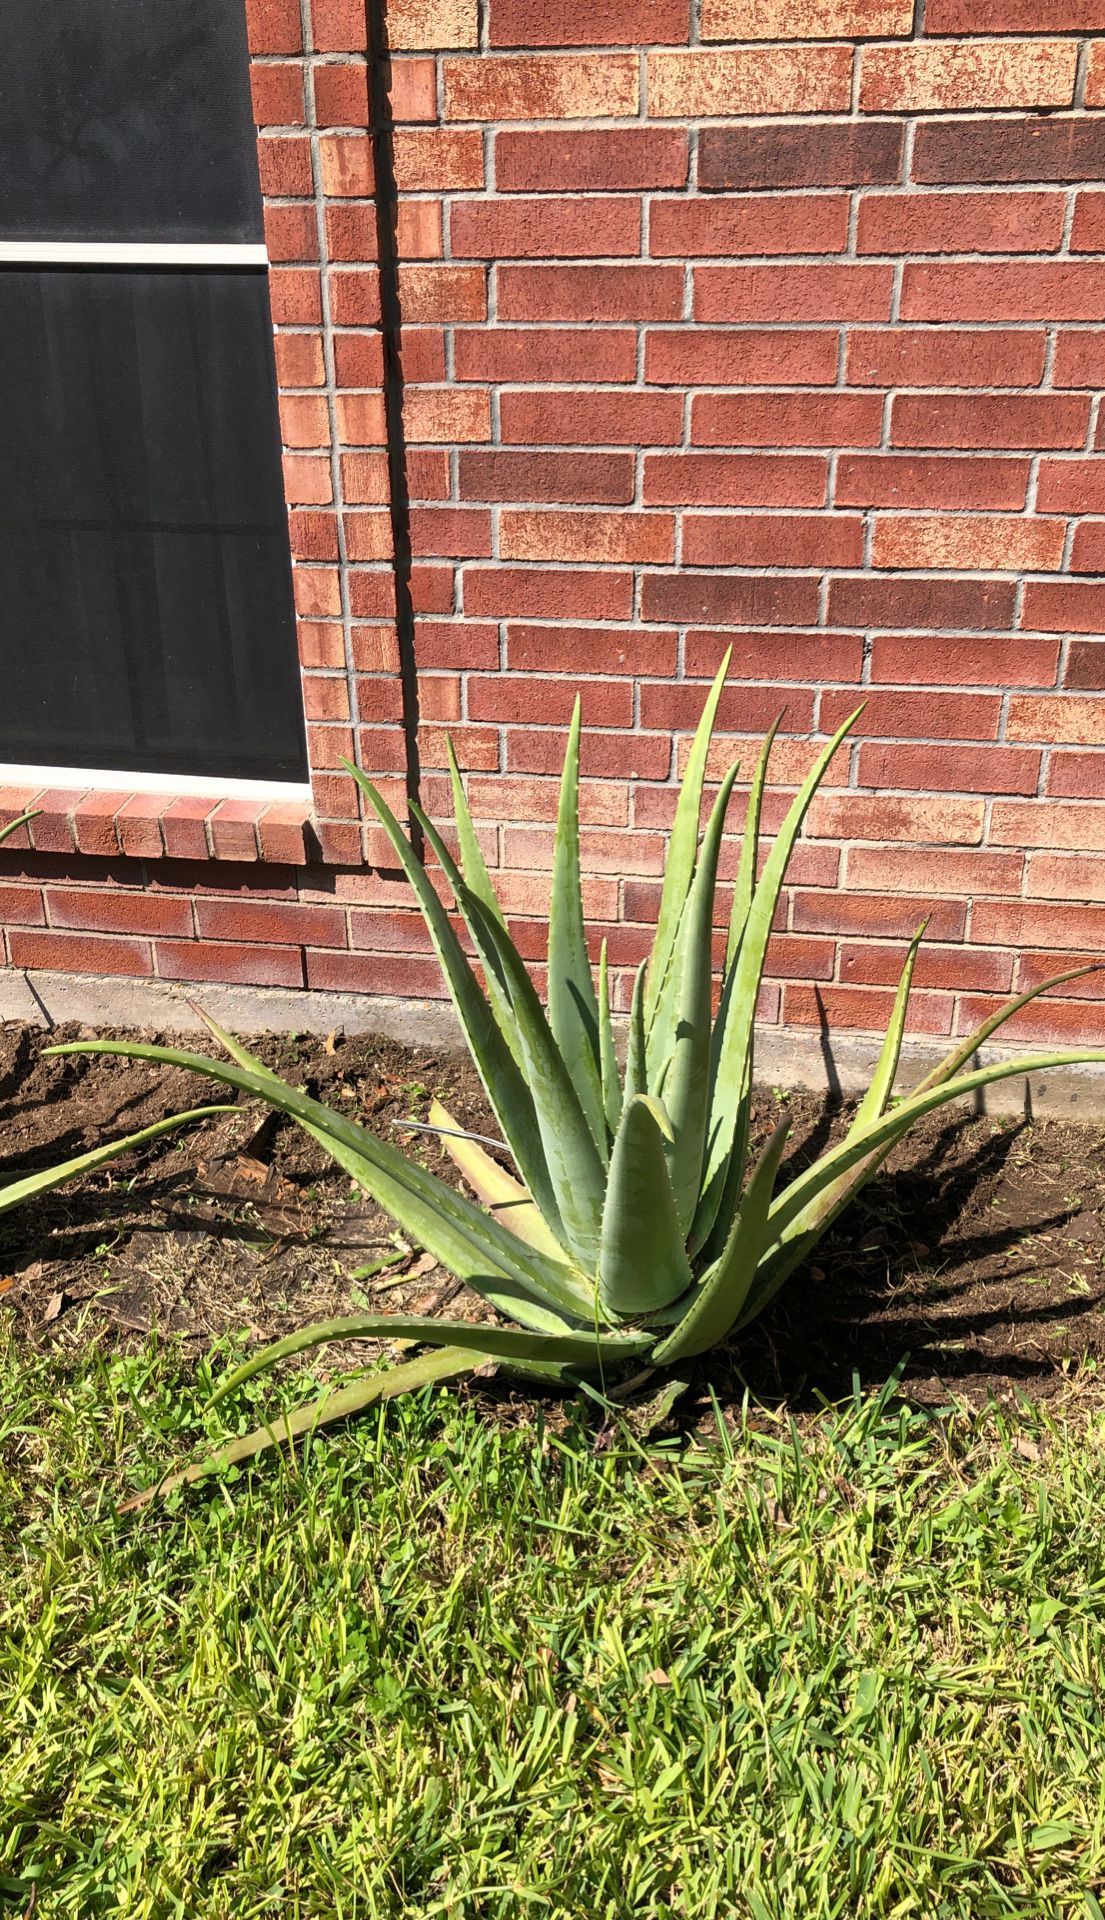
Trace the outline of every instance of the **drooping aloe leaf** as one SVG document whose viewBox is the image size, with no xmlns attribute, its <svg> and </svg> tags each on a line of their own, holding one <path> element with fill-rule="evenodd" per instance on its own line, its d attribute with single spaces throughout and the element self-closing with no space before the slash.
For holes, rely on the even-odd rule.
<svg viewBox="0 0 1105 1920">
<path fill-rule="evenodd" d="M 1094 962 L 1063 971 L 1044 980 L 1034 987 L 1007 1001 L 975 1029 L 967 1039 L 953 1049 L 912 1091 L 917 1094 L 955 1075 L 1001 1026 L 1034 1000 L 1052 988 L 1103 970 L 1105 962 Z"/>
<path fill-rule="evenodd" d="M 692 1274 L 685 1250 L 667 1157 L 671 1142 L 671 1120 L 660 1101 L 648 1095 L 634 1095 L 624 1107 L 611 1158 L 599 1258 L 599 1299 L 604 1312 L 617 1318 L 651 1313 L 669 1305 L 692 1286 Z"/>
<path fill-rule="evenodd" d="M 358 782 L 380 820 L 414 890 L 420 906 L 473 1059 L 525 1183 L 559 1240 L 561 1236 L 556 1194 L 546 1163 L 531 1091 L 479 985 L 442 904 L 395 817 L 370 781 L 359 773 Z M 481 902 L 482 912 L 491 924 L 499 924 Z M 465 889 L 468 900 L 477 898 Z"/>
<path fill-rule="evenodd" d="M 554 845 L 549 914 L 547 1007 L 549 1023 L 603 1161 L 607 1159 L 607 1137 L 602 1088 L 598 1006 L 586 943 L 581 886 L 578 803 L 579 750 L 581 711 L 577 696 L 569 729 L 562 777 Z"/>
<path fill-rule="evenodd" d="M 684 1240 L 693 1220 L 699 1196 L 710 1094 L 710 1062 L 712 1031 L 712 926 L 718 861 L 728 804 L 737 770 L 735 765 L 723 777 L 704 836 L 671 961 L 671 971 L 679 982 L 670 1050 L 666 1062 L 662 1097 L 671 1119 L 672 1137 L 667 1153 L 681 1235 Z"/>
<path fill-rule="evenodd" d="M 395 1367 L 379 1371 L 344 1388 L 327 1392 L 293 1413 L 284 1413 L 246 1435 L 230 1441 L 200 1462 L 169 1475 L 120 1504 L 120 1513 L 137 1510 L 183 1486 L 242 1462 L 284 1442 L 288 1443 L 362 1411 L 365 1407 L 473 1370 L 482 1362 L 480 1353 L 454 1348 L 431 1351 Z"/>
<path fill-rule="evenodd" d="M 656 933 L 648 969 L 645 1000 L 646 1026 L 651 1024 L 664 982 L 694 870 L 699 836 L 703 786 L 715 719 L 732 652 L 731 645 L 726 651 L 708 694 L 692 743 L 680 790 L 667 850 Z"/>
<path fill-rule="evenodd" d="M 454 807 L 454 812 L 461 857 L 460 865 L 468 890 L 481 899 L 489 912 L 505 927 L 506 922 L 488 871 L 473 823 L 459 767 L 451 738 L 447 737 L 446 744 Z"/>
<path fill-rule="evenodd" d="M 47 1168 L 28 1174 L 0 1188 L 0 1212 L 6 1211 L 57 1187 L 70 1180 L 92 1172 L 116 1158 L 185 1125 L 233 1110 L 224 1105 L 210 1105 L 173 1115 L 134 1133 Z"/>
<path fill-rule="evenodd" d="M 622 1110 L 623 1094 L 615 1047 L 610 1000 L 607 941 L 601 943 L 599 970 L 598 997 L 600 1058 L 603 1104 L 607 1133 L 611 1141 L 616 1131 Z"/>
<path fill-rule="evenodd" d="M 220 1384 L 210 1403 L 212 1407 L 250 1378 L 288 1358 L 326 1344 L 361 1339 L 404 1340 L 476 1352 L 481 1356 L 525 1363 L 591 1368 L 638 1356 L 653 1344 L 649 1335 L 622 1335 L 606 1331 L 553 1336 L 492 1324 L 396 1313 L 358 1313 L 308 1325 L 255 1353 Z"/>
<path fill-rule="evenodd" d="M 723 1000 L 715 1082 L 709 1124 L 709 1141 L 701 1206 L 704 1217 L 716 1217 L 734 1149 L 742 1097 L 751 1077 L 755 1014 L 766 952 L 779 897 L 792 851 L 827 767 L 863 709 L 859 708 L 844 721 L 817 758 L 790 807 L 772 847 L 753 898 L 731 974 L 731 989 Z"/>
<path fill-rule="evenodd" d="M 485 937 L 497 951 L 516 1023 L 528 1081 L 559 1222 L 554 1232 L 583 1272 L 592 1276 L 596 1271 L 606 1172 L 588 1120 L 526 968 L 512 942 L 474 896 L 469 896 L 469 906 Z"/>
<path fill-rule="evenodd" d="M 644 1007 L 647 962 L 642 962 L 635 976 L 630 1009 L 624 1093 L 624 1102 L 648 1091 L 647 1054 L 647 1042 Z"/>
<path fill-rule="evenodd" d="M 654 1358 L 658 1364 L 674 1364 L 703 1352 L 723 1340 L 736 1323 L 753 1284 L 767 1238 L 769 1208 L 779 1164 L 789 1133 L 789 1122 L 784 1120 L 776 1127 L 754 1169 L 721 1258 L 704 1274 L 687 1310 L 671 1334 L 655 1350 Z"/>
<path fill-rule="evenodd" d="M 440 1102 L 433 1100 L 429 1111 L 430 1123 L 445 1130 L 440 1135 L 441 1148 L 449 1155 L 479 1199 L 502 1225 L 526 1243 L 555 1260 L 564 1261 L 566 1256 L 546 1225 L 527 1190 L 475 1141 L 459 1137 L 456 1131 L 457 1123 Z"/>
<path fill-rule="evenodd" d="M 742 842 L 731 910 L 725 964 L 727 972 L 731 968 L 741 942 L 755 887 L 763 796 L 771 750 L 783 716 L 779 714 L 772 723 L 765 740 L 749 792 Z"/>
<path fill-rule="evenodd" d="M 574 1274 L 528 1247 L 465 1197 L 386 1143 L 270 1073 L 177 1050 L 135 1042 L 86 1041 L 46 1050 L 55 1053 L 88 1052 L 152 1059 L 190 1068 L 266 1101 L 302 1124 L 402 1227 L 446 1267 L 498 1304 L 505 1291 L 512 1302 L 506 1310 L 519 1314 L 526 1299 L 586 1323 L 590 1307 Z"/>
<path fill-rule="evenodd" d="M 40 815 L 41 809 L 32 808 L 6 823 L 0 830 L 0 845 L 19 829 Z"/>
<path fill-rule="evenodd" d="M 507 992 L 501 976 L 497 954 L 482 937 L 478 926 L 474 924 L 465 904 L 468 899 L 484 897 L 468 889 L 462 872 L 437 829 L 418 804 L 412 801 L 410 808 L 450 885 L 457 910 L 463 920 L 484 969 L 486 992 L 496 1022 L 517 1065 L 521 1068 L 521 1054 Z M 487 911 L 505 927 L 496 897 L 494 906 Z"/>
</svg>

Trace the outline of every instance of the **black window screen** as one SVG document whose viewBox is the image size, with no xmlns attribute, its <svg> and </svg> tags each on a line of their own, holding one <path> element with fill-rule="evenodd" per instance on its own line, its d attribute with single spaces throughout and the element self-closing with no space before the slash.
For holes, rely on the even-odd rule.
<svg viewBox="0 0 1105 1920">
<path fill-rule="evenodd" d="M 307 775 L 265 265 L 239 262 L 260 236 L 260 198 L 249 100 L 243 0 L 29 0 L 6 9 L 0 80 L 0 240 L 8 243 L 0 278 L 0 761 L 46 767 L 301 783 Z M 96 264 L 96 246 L 169 248 L 166 264 Z M 77 243 L 81 263 L 41 263 L 44 242 Z M 211 250 L 211 265 L 172 265 L 171 248 L 182 243 Z M 18 257 L 25 241 L 35 242 L 33 262 Z"/>
</svg>

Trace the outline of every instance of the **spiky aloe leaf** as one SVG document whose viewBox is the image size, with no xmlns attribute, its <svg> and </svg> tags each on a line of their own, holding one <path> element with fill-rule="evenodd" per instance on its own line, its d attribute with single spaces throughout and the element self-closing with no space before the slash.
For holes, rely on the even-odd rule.
<svg viewBox="0 0 1105 1920">
<path fill-rule="evenodd" d="M 528 1086 L 541 1135 L 543 1152 L 559 1220 L 555 1235 L 584 1274 L 595 1275 L 607 1173 L 588 1120 L 526 968 L 509 937 L 472 895 L 467 904 L 487 941 L 497 953 L 517 1027 Z"/>
<path fill-rule="evenodd" d="M 644 1007 L 646 979 L 648 962 L 642 962 L 635 977 L 630 1010 L 624 1090 L 624 1101 L 628 1102 L 633 1096 L 648 1092 L 647 1054 L 647 1039 Z"/>
<path fill-rule="evenodd" d="M 517 1181 L 475 1141 L 458 1137 L 457 1123 L 441 1103 L 435 1100 L 428 1111 L 431 1124 L 448 1130 L 440 1134 L 440 1145 L 453 1161 L 479 1199 L 500 1223 L 524 1242 L 556 1260 L 563 1260 L 563 1252 L 547 1227 L 527 1190 Z"/>
<path fill-rule="evenodd" d="M 482 900 L 486 908 L 505 928 L 506 922 L 489 874 L 472 820 L 459 767 L 451 738 L 447 737 L 446 743 L 458 839 L 461 857 L 460 865 L 468 890 Z"/>
<path fill-rule="evenodd" d="M 792 803 L 772 847 L 753 898 L 720 1013 L 717 1066 L 709 1124 L 709 1145 L 702 1187 L 701 1215 L 705 1218 L 716 1219 L 733 1155 L 742 1098 L 751 1078 L 755 1013 L 767 946 L 789 860 L 811 804 L 831 760 L 862 711 L 860 707 L 845 720 L 819 755 Z"/>
<path fill-rule="evenodd" d="M 598 1007 L 586 943 L 581 886 L 578 804 L 579 753 L 581 710 L 577 696 L 570 725 L 563 769 L 554 845 L 548 933 L 548 971 L 547 1002 L 549 1023 L 603 1161 L 607 1159 L 607 1135 L 602 1088 Z"/>
<path fill-rule="evenodd" d="M 474 897 L 483 900 L 483 893 L 468 888 L 465 878 L 439 832 L 418 804 L 412 801 L 410 808 L 451 887 L 456 908 L 464 922 L 484 970 L 486 992 L 496 1022 L 517 1065 L 521 1068 L 522 1060 L 508 995 L 500 973 L 497 956 L 482 937 L 479 926 L 474 924 L 465 902 Z M 506 927 L 496 896 L 493 905 L 486 905 L 488 913 Z"/>
<path fill-rule="evenodd" d="M 497 1304 L 505 1296 L 511 1303 L 505 1308 L 521 1319 L 527 1303 L 537 1303 L 546 1322 L 551 1308 L 556 1331 L 568 1320 L 589 1320 L 590 1303 L 570 1269 L 558 1265 L 525 1245 L 467 1199 L 385 1142 L 268 1072 L 178 1050 L 133 1042 L 87 1040 L 48 1050 L 55 1053 L 88 1052 L 152 1059 L 190 1068 L 267 1102 L 301 1123 L 401 1226 L 447 1268 Z"/>
<path fill-rule="evenodd" d="M 671 1142 L 671 1120 L 660 1101 L 648 1095 L 634 1095 L 624 1107 L 611 1158 L 599 1260 L 599 1299 L 604 1312 L 616 1318 L 650 1314 L 667 1306 L 693 1285 L 669 1171 L 668 1154 Z"/>
<path fill-rule="evenodd" d="M 607 943 L 605 939 L 601 943 L 598 992 L 600 1060 L 604 1114 L 608 1136 L 612 1140 L 619 1122 L 623 1101 L 623 1093 L 615 1047 L 610 1000 Z"/>
<path fill-rule="evenodd" d="M 694 871 L 699 836 L 703 785 L 716 714 L 732 653 L 731 645 L 726 651 L 708 693 L 693 741 L 682 781 L 667 850 L 657 926 L 648 970 L 645 1000 L 645 1025 L 651 1025 L 664 983 Z"/>
<path fill-rule="evenodd" d="M 712 937 L 717 868 L 728 804 L 737 770 L 734 765 L 723 777 L 703 840 L 671 960 L 671 972 L 678 981 L 670 1052 L 664 1064 L 663 1098 L 671 1120 L 672 1134 L 668 1161 L 681 1235 L 685 1239 L 699 1199 L 710 1091 L 710 1061 L 712 1034 Z"/>
<path fill-rule="evenodd" d="M 224 1105 L 210 1105 L 173 1115 L 134 1133 L 50 1167 L 31 1173 L 0 1188 L 0 1212 L 6 1211 L 40 1195 L 70 1180 L 92 1172 L 116 1158 L 170 1132 L 196 1121 L 233 1110 Z"/>
<path fill-rule="evenodd" d="M 39 817 L 42 810 L 31 808 L 0 827 L 0 845 L 18 830 L 35 818 Z"/>
<path fill-rule="evenodd" d="M 562 1240 L 556 1189 L 545 1161 L 543 1137 L 529 1086 L 486 1000 L 444 908 L 394 815 L 370 781 L 358 773 L 357 780 L 377 815 L 417 897 L 473 1059 L 523 1179 L 557 1239 Z M 489 924 L 500 927 L 492 912 L 480 902 L 481 911 Z M 457 877 L 468 901 L 476 898 Z"/>
<path fill-rule="evenodd" d="M 137 1510 L 183 1486 L 252 1458 L 269 1449 L 295 1440 L 358 1413 L 371 1404 L 417 1390 L 447 1378 L 473 1371 L 481 1362 L 481 1354 L 450 1347 L 423 1354 L 398 1366 L 377 1372 L 342 1389 L 330 1391 L 293 1413 L 284 1413 L 246 1435 L 230 1441 L 200 1462 L 162 1478 L 155 1484 L 121 1503 L 120 1513 Z"/>
<path fill-rule="evenodd" d="M 765 738 L 749 793 L 728 932 L 725 967 L 727 972 L 731 968 L 741 942 L 755 887 L 763 795 L 771 750 L 783 716 L 779 714 L 773 722 Z"/>
<path fill-rule="evenodd" d="M 1000 1027 L 1034 1000 L 1052 988 L 1103 970 L 1104 962 L 1094 962 L 1063 971 L 1044 980 L 1034 987 L 1006 1002 L 983 1022 L 959 1045 L 952 1050 L 912 1091 L 917 1094 L 954 1076 Z"/>
<path fill-rule="evenodd" d="M 670 1335 L 655 1350 L 653 1357 L 657 1364 L 674 1364 L 703 1352 L 722 1341 L 737 1322 L 752 1287 L 767 1238 L 769 1208 L 779 1164 L 789 1133 L 789 1122 L 784 1120 L 776 1127 L 753 1172 L 720 1260 L 705 1272 L 687 1310 Z"/>
</svg>

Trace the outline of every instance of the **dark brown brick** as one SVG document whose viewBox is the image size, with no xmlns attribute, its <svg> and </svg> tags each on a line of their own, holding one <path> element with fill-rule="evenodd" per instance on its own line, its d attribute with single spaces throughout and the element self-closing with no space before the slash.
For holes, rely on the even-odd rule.
<svg viewBox="0 0 1105 1920">
<path fill-rule="evenodd" d="M 899 122 L 875 120 L 864 124 L 811 122 L 789 125 L 778 122 L 760 126 L 703 128 L 700 141 L 699 186 L 706 191 L 758 190 L 782 187 L 847 186 L 897 183 L 901 173 L 903 128 Z"/>
<path fill-rule="evenodd" d="M 911 175 L 916 182 L 943 184 L 1100 180 L 1105 172 L 1105 119 L 1094 116 L 1001 118 L 974 120 L 959 118 L 921 123 L 917 128 Z"/>
</svg>

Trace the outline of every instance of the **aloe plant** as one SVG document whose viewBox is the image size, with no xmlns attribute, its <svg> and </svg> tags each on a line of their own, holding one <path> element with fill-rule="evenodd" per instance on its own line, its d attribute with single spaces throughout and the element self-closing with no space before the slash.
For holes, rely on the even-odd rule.
<svg viewBox="0 0 1105 1920">
<path fill-rule="evenodd" d="M 437 861 L 482 972 L 482 985 L 449 913 L 395 816 L 368 778 L 350 766 L 415 892 L 467 1042 L 501 1128 L 511 1171 L 435 1106 L 430 1118 L 476 1200 L 469 1199 L 366 1130 L 284 1082 L 210 1020 L 228 1062 L 134 1042 L 83 1042 L 84 1050 L 124 1054 L 193 1067 L 292 1116 L 440 1264 L 481 1293 L 499 1317 L 489 1324 L 362 1312 L 308 1327 L 254 1355 L 224 1382 L 217 1398 L 281 1359 L 327 1342 L 378 1337 L 419 1343 L 431 1351 L 325 1397 L 282 1424 L 289 1438 L 390 1394 L 475 1367 L 488 1358 L 559 1380 L 639 1364 L 677 1368 L 748 1326 L 916 1119 L 1002 1079 L 1064 1064 L 1105 1060 L 1101 1050 L 1040 1054 L 966 1070 L 971 1057 L 1010 1016 L 1051 986 L 1093 969 L 1075 968 L 1008 1002 L 906 1096 L 893 1095 L 921 927 L 909 946 L 874 1077 L 843 1139 L 783 1186 L 778 1183 L 788 1127 L 782 1122 L 754 1158 L 749 1147 L 756 1004 L 773 923 L 790 856 L 825 771 L 859 715 L 850 716 L 816 756 L 756 877 L 762 801 L 775 728 L 771 729 L 751 780 L 716 1013 L 712 948 L 719 858 L 737 767 L 724 774 L 700 835 L 706 768 L 728 657 L 707 695 L 678 798 L 652 951 L 634 979 L 623 1068 L 616 1049 L 605 944 L 594 972 L 587 948 L 581 893 L 578 815 L 579 705 L 569 729 L 553 855 L 545 1007 L 513 941 L 481 854 L 455 756 L 449 754 L 460 860 L 417 804 L 411 810 Z M 232 1443 L 216 1460 L 247 1458 L 278 1437 L 269 1426 Z"/>
</svg>

